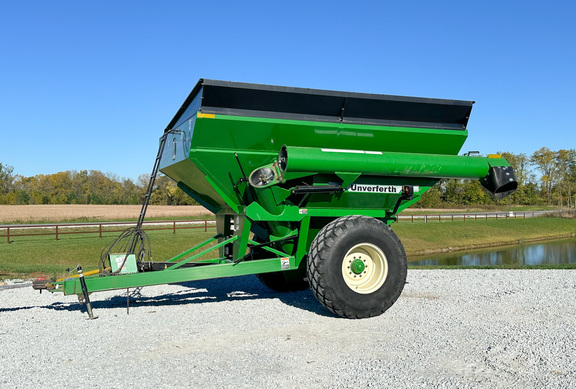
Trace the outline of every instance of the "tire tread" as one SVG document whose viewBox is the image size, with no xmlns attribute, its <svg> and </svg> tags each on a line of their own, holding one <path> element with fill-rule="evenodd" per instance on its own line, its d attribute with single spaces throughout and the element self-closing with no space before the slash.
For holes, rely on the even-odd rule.
<svg viewBox="0 0 576 389">
<path fill-rule="evenodd" d="M 369 312 L 357 311 L 353 309 L 345 309 L 341 307 L 330 298 L 323 282 L 323 277 L 319 269 L 318 264 L 322 261 L 328 261 L 329 248 L 336 244 L 339 238 L 344 236 L 350 231 L 362 226 L 362 224 L 384 226 L 396 239 L 404 259 L 400 269 L 403 273 L 405 278 L 406 271 L 405 252 L 399 240 L 392 231 L 389 226 L 376 219 L 369 217 L 357 215 L 352 215 L 333 220 L 321 229 L 312 243 L 309 252 L 307 264 L 308 280 L 313 293 L 322 304 L 330 311 L 339 316 L 353 319 L 377 316 L 381 314 L 385 311 L 394 303 L 401 293 L 402 288 L 399 288 L 393 295 L 388 297 L 386 303 L 378 308 Z"/>
</svg>

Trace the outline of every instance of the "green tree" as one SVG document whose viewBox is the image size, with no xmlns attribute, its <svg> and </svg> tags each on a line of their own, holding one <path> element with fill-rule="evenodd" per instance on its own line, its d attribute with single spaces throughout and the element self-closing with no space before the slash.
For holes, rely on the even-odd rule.
<svg viewBox="0 0 576 389">
<path fill-rule="evenodd" d="M 556 161 L 559 176 L 558 193 L 559 204 L 561 207 L 564 203 L 564 198 L 566 199 L 566 203 L 570 208 L 572 205 L 572 193 L 574 193 L 574 187 L 576 184 L 576 178 L 574 174 L 576 170 L 576 150 L 572 149 L 568 150 L 562 149 L 557 152 Z"/>
<path fill-rule="evenodd" d="M 72 196 L 72 177 L 69 171 L 64 172 L 60 172 L 53 174 L 48 177 L 48 181 L 50 185 L 51 193 L 50 191 L 51 203 L 62 204 L 68 204 L 70 199 Z"/>
<path fill-rule="evenodd" d="M 552 199 L 552 190 L 557 183 L 560 175 L 558 164 L 558 153 L 551 150 L 545 147 L 543 147 L 533 153 L 530 159 L 531 161 L 541 173 L 541 179 L 547 200 L 548 204 L 550 204 Z"/>
<path fill-rule="evenodd" d="M 442 190 L 441 183 L 438 183 L 432 187 L 432 188 L 422 195 L 421 199 L 418 201 L 417 206 L 423 208 L 438 208 L 443 207 L 442 194 Z"/>
<path fill-rule="evenodd" d="M 573 163 L 570 167 L 568 172 L 570 184 L 570 199 L 571 199 L 569 203 L 572 207 L 576 208 L 576 163 Z M 572 152 L 574 152 L 574 149 L 571 149 Z"/>
<path fill-rule="evenodd" d="M 491 200 L 481 185 L 480 181 L 476 180 L 468 180 L 463 183 L 462 190 L 460 194 L 460 200 L 462 204 L 467 205 L 480 205 L 485 204 Z"/>
<path fill-rule="evenodd" d="M 13 189 L 14 179 L 13 172 L 14 168 L 12 166 L 6 165 L 0 162 L 0 194 L 4 194 L 9 192 Z"/>
<path fill-rule="evenodd" d="M 527 205 L 531 204 L 531 197 L 529 194 L 530 190 L 526 186 L 536 180 L 535 177 L 531 170 L 531 165 L 530 158 L 525 154 L 515 154 L 508 152 L 499 152 L 510 164 L 514 170 L 518 186 L 517 190 L 510 196 L 512 204 Z"/>
<path fill-rule="evenodd" d="M 123 179 L 122 184 L 122 204 L 138 204 L 138 195 L 139 189 L 137 185 L 130 179 Z"/>
<path fill-rule="evenodd" d="M 457 179 L 446 179 L 443 184 L 444 190 L 444 194 L 443 199 L 448 203 L 454 205 L 461 205 L 462 201 L 463 184 L 463 180 Z"/>
</svg>

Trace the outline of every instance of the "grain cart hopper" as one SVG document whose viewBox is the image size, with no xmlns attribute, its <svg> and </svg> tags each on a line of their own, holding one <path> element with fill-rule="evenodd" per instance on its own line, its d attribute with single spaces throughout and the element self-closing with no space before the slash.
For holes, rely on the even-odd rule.
<svg viewBox="0 0 576 389">
<path fill-rule="evenodd" d="M 114 271 L 48 283 L 48 287 L 69 294 L 81 294 L 81 280 L 89 292 L 241 275 L 254 274 L 269 288 L 279 291 L 295 291 L 311 287 L 314 294 L 324 306 L 336 314 L 348 318 L 360 318 L 380 315 L 396 301 L 404 286 L 407 268 L 406 257 L 402 244 L 389 225 L 395 221 L 397 213 L 419 200 L 421 196 L 442 178 L 478 179 L 488 191 L 501 198 L 513 192 L 517 185 L 512 168 L 501 156 L 478 157 L 458 155 L 468 134 L 466 127 L 473 102 L 340 92 L 207 80 L 200 80 L 165 130 L 157 160 L 160 171 L 175 180 L 182 190 L 216 215 L 217 236 L 165 262 L 155 262 L 129 247 Z M 214 252 L 214 258 L 206 260 L 206 252 Z M 118 257 L 107 257 L 113 267 Z"/>
</svg>

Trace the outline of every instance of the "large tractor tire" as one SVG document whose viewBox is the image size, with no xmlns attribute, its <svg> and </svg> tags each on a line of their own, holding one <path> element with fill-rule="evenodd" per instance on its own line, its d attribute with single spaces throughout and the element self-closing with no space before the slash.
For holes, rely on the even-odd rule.
<svg viewBox="0 0 576 389">
<path fill-rule="evenodd" d="M 385 223 L 373 218 L 362 216 L 348 216 L 334 220 L 321 229 L 311 245 L 307 265 L 309 283 L 315 296 L 324 306 L 337 315 L 346 318 L 366 318 L 380 315 L 393 305 L 403 290 L 407 273 L 407 263 L 405 251 L 398 237 Z"/>
</svg>

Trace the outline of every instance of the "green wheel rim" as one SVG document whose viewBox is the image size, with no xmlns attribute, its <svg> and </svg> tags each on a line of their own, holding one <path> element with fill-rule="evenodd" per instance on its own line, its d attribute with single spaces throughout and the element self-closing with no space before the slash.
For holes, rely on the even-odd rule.
<svg viewBox="0 0 576 389">
<path fill-rule="evenodd" d="M 361 294 L 367 294 L 372 293 L 379 289 L 384 283 L 387 277 L 388 271 L 388 263 L 384 252 L 378 247 L 369 243 L 363 243 L 353 246 L 346 254 L 342 262 L 342 272 L 343 278 L 347 286 L 354 291 Z"/>
</svg>

